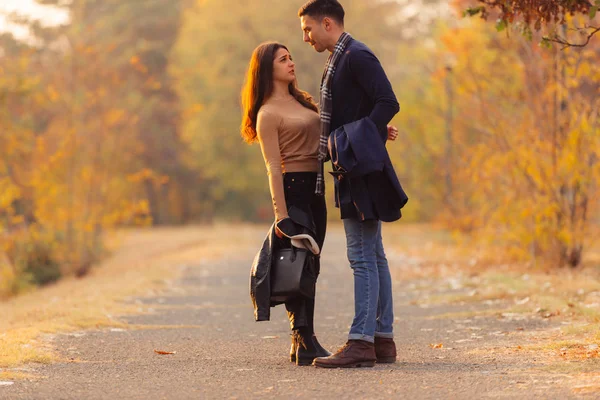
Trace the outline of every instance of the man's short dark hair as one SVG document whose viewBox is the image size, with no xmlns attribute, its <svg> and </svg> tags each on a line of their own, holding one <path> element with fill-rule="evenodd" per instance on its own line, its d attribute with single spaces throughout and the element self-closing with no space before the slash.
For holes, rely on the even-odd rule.
<svg viewBox="0 0 600 400">
<path fill-rule="evenodd" d="M 306 16 L 321 20 L 326 17 L 328 17 L 334 20 L 338 23 L 343 26 L 344 22 L 345 12 L 341 4 L 336 0 L 310 0 L 300 8 L 298 15 L 299 17 Z"/>
</svg>

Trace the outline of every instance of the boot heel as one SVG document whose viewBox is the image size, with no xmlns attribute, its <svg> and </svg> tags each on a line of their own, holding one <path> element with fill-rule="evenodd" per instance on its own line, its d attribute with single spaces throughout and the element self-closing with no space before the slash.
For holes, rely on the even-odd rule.
<svg viewBox="0 0 600 400">
<path fill-rule="evenodd" d="M 313 363 L 314 359 L 310 358 L 306 359 L 300 358 L 296 358 L 296 365 L 299 366 L 309 366 L 313 365 Z"/>
<path fill-rule="evenodd" d="M 296 361 L 297 356 L 296 356 L 298 344 L 297 341 L 297 332 L 293 331 L 291 337 L 291 343 L 289 355 L 290 359 L 290 362 L 295 363 Z"/>
<path fill-rule="evenodd" d="M 395 363 L 396 361 L 396 357 L 378 357 L 377 359 L 377 363 Z"/>
</svg>

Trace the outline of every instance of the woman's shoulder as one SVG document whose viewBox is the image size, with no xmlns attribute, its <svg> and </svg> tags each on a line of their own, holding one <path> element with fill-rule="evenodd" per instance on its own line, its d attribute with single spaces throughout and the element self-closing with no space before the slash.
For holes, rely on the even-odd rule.
<svg viewBox="0 0 600 400">
<path fill-rule="evenodd" d="M 270 101 L 265 101 L 267 102 L 263 103 L 259 109 L 258 113 L 267 115 L 266 114 L 270 115 L 277 114 L 277 106 Z"/>
<path fill-rule="evenodd" d="M 278 128 L 281 124 L 282 120 L 282 116 L 280 112 L 271 104 L 265 103 L 259 108 L 257 115 L 257 129 L 274 129 Z"/>
<path fill-rule="evenodd" d="M 258 111 L 258 118 L 261 119 L 270 119 L 268 120 L 280 119 L 282 115 L 281 111 L 280 111 L 276 105 L 270 102 L 267 102 L 262 105 Z"/>
</svg>

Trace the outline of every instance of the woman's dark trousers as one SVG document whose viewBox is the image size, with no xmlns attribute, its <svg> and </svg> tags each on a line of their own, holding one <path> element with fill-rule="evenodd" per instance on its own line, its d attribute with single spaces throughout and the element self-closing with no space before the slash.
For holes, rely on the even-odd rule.
<svg viewBox="0 0 600 400">
<path fill-rule="evenodd" d="M 293 172 L 284 174 L 284 186 L 285 198 L 288 209 L 293 206 L 297 207 L 311 216 L 315 224 L 316 230 L 316 240 L 321 250 L 322 250 L 326 232 L 327 218 L 327 213 L 325 200 L 324 196 L 315 194 L 316 182 L 316 173 L 310 172 Z M 290 323 L 292 330 L 300 330 L 310 334 L 314 333 L 314 319 L 315 299 L 303 298 L 299 298 L 285 303 Z M 317 275 L 320 270 L 320 257 L 317 257 Z M 289 239 L 284 239 L 287 243 L 282 243 L 282 245 L 289 247 Z"/>
</svg>

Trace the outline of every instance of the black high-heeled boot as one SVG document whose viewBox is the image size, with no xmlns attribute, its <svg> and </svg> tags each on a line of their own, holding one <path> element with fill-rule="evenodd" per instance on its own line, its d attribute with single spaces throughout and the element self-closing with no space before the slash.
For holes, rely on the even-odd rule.
<svg viewBox="0 0 600 400">
<path fill-rule="evenodd" d="M 312 339 L 316 349 L 317 349 L 317 357 L 327 357 L 331 355 L 333 354 L 327 350 L 321 346 L 321 345 L 318 341 L 316 335 L 313 334 Z"/>
<path fill-rule="evenodd" d="M 311 333 L 307 335 L 297 334 L 297 342 L 296 365 L 303 366 L 312 365 L 315 358 L 320 357 L 327 357 L 332 354 L 322 347 L 318 341 L 315 335 Z"/>
</svg>

